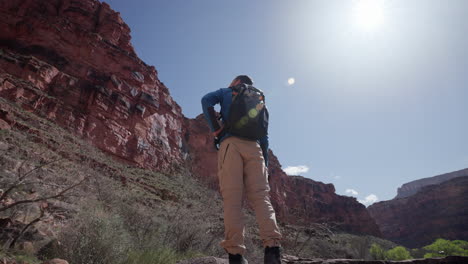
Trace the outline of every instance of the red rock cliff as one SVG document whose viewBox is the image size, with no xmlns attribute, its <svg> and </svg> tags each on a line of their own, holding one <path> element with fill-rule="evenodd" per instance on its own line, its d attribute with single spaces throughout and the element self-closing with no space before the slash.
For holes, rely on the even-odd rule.
<svg viewBox="0 0 468 264">
<path fill-rule="evenodd" d="M 380 235 L 378 227 L 367 211 L 364 205 L 360 204 L 355 198 L 337 195 L 332 184 L 326 184 L 302 177 L 298 176 L 289 176 L 284 173 L 276 156 L 270 150 L 269 159 L 269 170 L 272 201 L 276 210 L 279 219 L 285 222 L 305 224 L 312 222 L 317 223 L 326 223 L 332 226 L 351 233 L 360 233 L 376 235 Z M 188 126 L 186 137 L 189 147 L 192 169 L 194 173 L 206 181 L 214 188 L 218 187 L 217 175 L 216 171 L 217 153 L 213 146 L 213 140 L 210 134 L 208 126 L 202 114 L 195 119 L 186 119 L 187 128 Z"/>
<path fill-rule="evenodd" d="M 207 125 L 201 117 L 193 120 L 184 119 L 180 108 L 172 99 L 167 88 L 159 81 L 155 68 L 147 65 L 137 57 L 130 42 L 130 30 L 117 12 L 112 11 L 108 5 L 94 0 L 47 0 L 11 0 L 0 2 L 0 96 L 21 105 L 24 109 L 46 117 L 89 141 L 96 146 L 122 160 L 148 168 L 160 170 L 170 168 L 172 164 L 179 164 L 188 157 L 194 172 L 212 187 L 217 189 L 216 166 L 216 152 L 213 148 Z M 325 184 L 301 177 L 289 177 L 282 170 L 278 159 L 271 153 L 270 167 L 272 198 L 280 219 L 291 223 L 326 222 L 352 233 L 380 234 L 378 229 L 364 207 L 353 198 L 336 195 L 333 185 Z M 3 120 L 0 125 L 8 126 Z M 188 141 L 189 147 L 183 144 Z M 0 107 L 0 122 L 2 112 Z"/>
<path fill-rule="evenodd" d="M 410 196 L 418 192 L 422 188 L 429 185 L 439 184 L 443 182 L 447 181 L 451 179 L 463 176 L 468 176 L 468 169 L 463 169 L 465 170 L 461 170 L 436 176 L 417 180 L 407 183 L 403 184 L 399 189 L 398 187 L 397 196 L 394 198 L 402 198 Z"/>
<path fill-rule="evenodd" d="M 100 148 L 122 159 L 145 167 L 163 169 L 182 160 L 182 129 L 183 118 L 180 107 L 173 101 L 167 88 L 158 80 L 155 68 L 147 65 L 137 57 L 130 42 L 130 29 L 123 21 L 118 13 L 110 9 L 109 5 L 93 0 L 50 0 L 46 1 L 32 0 L 9 0 L 0 2 L 0 96 L 20 104 L 26 109 L 45 116 L 61 125 L 70 129 L 87 139 Z"/>
<path fill-rule="evenodd" d="M 468 240 L 468 176 L 451 179 L 439 184 L 429 185 L 421 188 L 417 193 L 407 197 L 384 201 L 373 204 L 368 209 L 371 214 L 379 226 L 384 238 L 388 239 L 408 247 L 419 247 L 427 245 L 431 243 L 438 238 Z"/>
</svg>

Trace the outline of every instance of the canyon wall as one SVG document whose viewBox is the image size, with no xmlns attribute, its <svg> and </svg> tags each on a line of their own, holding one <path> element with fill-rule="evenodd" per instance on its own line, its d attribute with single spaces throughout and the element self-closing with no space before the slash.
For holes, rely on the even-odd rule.
<svg viewBox="0 0 468 264">
<path fill-rule="evenodd" d="M 420 179 L 407 183 L 403 184 L 398 190 L 396 198 L 402 198 L 410 196 L 418 192 L 422 188 L 429 185 L 439 184 L 443 182 L 447 181 L 451 179 L 463 176 L 468 176 L 468 169 L 463 169 L 465 170 L 461 170 L 432 177 Z"/>
<path fill-rule="evenodd" d="M 442 238 L 452 240 L 457 239 L 468 240 L 468 176 L 454 178 L 439 184 L 430 185 L 423 187 L 415 194 L 402 198 L 396 198 L 392 200 L 379 202 L 367 208 L 379 226 L 384 238 L 412 248 L 428 245 L 438 238 Z"/>
<path fill-rule="evenodd" d="M 21 106 L 25 110 L 44 117 L 71 131 L 121 161 L 142 167 L 161 171 L 188 164 L 196 177 L 213 188 L 217 188 L 216 165 L 217 159 L 208 127 L 201 116 L 194 119 L 186 119 L 177 103 L 171 97 L 168 88 L 159 80 L 156 68 L 147 65 L 138 58 L 130 42 L 130 30 L 118 14 L 106 4 L 95 0 L 53 0 L 47 1 L 31 0 L 0 1 L 0 96 Z M 272 199 L 280 220 L 289 223 L 307 224 L 313 222 L 324 223 L 347 232 L 380 235 L 378 228 L 363 205 L 357 202 L 355 198 L 336 195 L 334 186 L 301 177 L 286 176 L 274 154 L 270 152 L 270 164 L 269 168 Z M 6 107 L 0 107 L 0 127 L 8 127 L 15 120 L 1 119 L 8 115 Z"/>
<path fill-rule="evenodd" d="M 183 159 L 183 117 L 181 109 L 171 97 L 167 88 L 158 80 L 156 68 L 147 65 L 137 57 L 130 42 L 130 29 L 123 21 L 118 13 L 112 10 L 107 4 L 92 0 L 73 1 L 69 0 L 52 0 L 48 1 L 28 0 L 0 1 L 0 96 L 22 105 L 24 109 L 46 117 L 64 127 L 68 128 L 98 147 L 121 160 L 149 168 L 168 169 L 174 163 L 180 163 Z"/>
</svg>

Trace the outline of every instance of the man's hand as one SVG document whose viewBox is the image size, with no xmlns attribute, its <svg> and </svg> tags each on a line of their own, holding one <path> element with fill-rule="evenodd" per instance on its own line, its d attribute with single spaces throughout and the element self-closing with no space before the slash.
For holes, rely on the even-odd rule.
<svg viewBox="0 0 468 264">
<path fill-rule="evenodd" d="M 213 132 L 213 136 L 216 138 L 219 137 L 219 136 L 223 130 L 224 129 L 224 125 L 220 127 L 217 131 Z"/>
<path fill-rule="evenodd" d="M 214 145 L 217 151 L 218 149 L 219 151 L 220 142 L 223 136 L 225 135 L 224 126 L 220 126 L 222 127 L 217 130 L 218 131 L 213 132 L 214 140 Z"/>
</svg>

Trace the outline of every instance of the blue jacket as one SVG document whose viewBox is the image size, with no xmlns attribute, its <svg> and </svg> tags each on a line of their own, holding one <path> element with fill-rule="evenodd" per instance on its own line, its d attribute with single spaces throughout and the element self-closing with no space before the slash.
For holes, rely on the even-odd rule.
<svg viewBox="0 0 468 264">
<path fill-rule="evenodd" d="M 230 106 L 232 102 L 232 89 L 228 88 L 222 88 L 220 89 L 209 93 L 204 96 L 201 101 L 202 106 L 204 115 L 207 121 L 212 132 L 214 132 L 214 128 L 209 115 L 208 108 L 214 106 L 219 103 L 221 107 L 221 111 L 220 111 L 223 122 L 228 119 Z M 268 137 L 267 135 L 258 141 L 261 147 L 265 161 L 266 166 L 268 166 L 268 148 L 269 144 Z M 221 140 L 221 141 L 230 136 L 232 136 L 227 133 Z"/>
</svg>

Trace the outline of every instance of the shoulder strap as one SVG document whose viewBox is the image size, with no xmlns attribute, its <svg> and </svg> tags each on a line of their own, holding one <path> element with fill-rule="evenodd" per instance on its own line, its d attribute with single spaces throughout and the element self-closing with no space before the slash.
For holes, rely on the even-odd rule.
<svg viewBox="0 0 468 264">
<path fill-rule="evenodd" d="M 247 88 L 245 84 L 239 84 L 239 85 L 231 87 L 230 87 L 232 90 L 232 100 L 233 102 L 236 98 L 238 94 L 242 94 Z"/>
<path fill-rule="evenodd" d="M 249 89 L 259 93 L 261 94 L 261 101 L 262 99 L 265 103 L 265 97 L 263 91 L 251 85 L 241 84 L 239 84 L 239 85 L 231 87 L 229 87 L 232 91 L 232 101 L 234 101 L 238 94 L 244 93 L 245 91 Z"/>
</svg>

